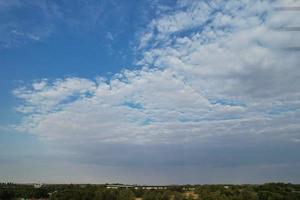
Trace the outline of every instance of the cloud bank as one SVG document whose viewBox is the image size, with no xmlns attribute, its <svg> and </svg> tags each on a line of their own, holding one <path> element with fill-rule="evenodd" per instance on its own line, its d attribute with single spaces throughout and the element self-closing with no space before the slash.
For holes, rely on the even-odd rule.
<svg viewBox="0 0 300 200">
<path fill-rule="evenodd" d="M 158 163 L 203 165 L 203 159 L 207 164 L 216 165 L 216 160 L 221 159 L 221 165 L 260 164 L 299 163 L 299 156 L 292 154 L 290 159 L 284 161 L 276 152 L 266 155 L 269 159 L 261 159 L 258 155 L 268 151 L 268 144 L 278 147 L 283 146 L 282 152 L 289 152 L 288 146 L 299 145 L 300 137 L 300 81 L 299 52 L 286 50 L 300 43 L 300 38 L 293 32 L 274 31 L 282 26 L 294 26 L 298 21 L 293 12 L 280 12 L 275 9 L 282 2 L 264 1 L 179 1 L 174 8 L 166 8 L 166 12 L 162 12 L 140 33 L 135 50 L 137 54 L 136 65 L 141 68 L 134 70 L 124 70 L 111 78 L 99 77 L 92 79 L 69 77 L 53 80 L 42 79 L 14 90 L 14 95 L 21 100 L 17 109 L 23 116 L 21 123 L 15 126 L 17 130 L 35 135 L 43 140 L 72 148 L 80 147 L 87 156 L 96 152 L 104 158 L 103 151 L 114 148 L 128 152 L 122 160 L 117 154 L 103 159 L 116 164 L 133 162 L 147 154 L 144 148 L 148 148 L 149 156 L 160 154 L 152 149 L 156 148 L 164 151 L 165 147 L 170 147 L 172 153 L 165 152 L 162 156 L 158 156 Z M 142 148 L 136 151 L 143 152 L 141 156 L 127 146 Z M 183 155 L 179 153 L 172 158 L 172 154 L 177 151 L 187 153 Z M 244 155 L 250 161 L 245 163 L 241 161 Z M 242 149 L 241 154 L 234 156 L 234 152 Z M 90 160 L 97 162 L 97 158 L 91 156 Z M 254 148 L 258 148 L 257 154 L 253 153 Z M 232 161 L 232 156 L 241 162 Z"/>
</svg>

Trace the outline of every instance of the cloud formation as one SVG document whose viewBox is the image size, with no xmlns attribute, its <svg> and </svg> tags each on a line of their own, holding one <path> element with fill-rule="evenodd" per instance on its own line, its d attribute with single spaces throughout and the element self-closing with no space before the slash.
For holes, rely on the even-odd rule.
<svg viewBox="0 0 300 200">
<path fill-rule="evenodd" d="M 76 145 L 90 147 L 90 151 L 100 145 L 114 144 L 131 145 L 170 145 L 171 149 L 178 145 L 201 146 L 208 151 L 208 146 L 218 143 L 223 149 L 233 145 L 236 150 L 248 143 L 247 138 L 252 138 L 253 144 L 261 140 L 260 147 L 272 140 L 277 146 L 281 141 L 287 144 L 299 144 L 300 118 L 300 73 L 298 52 L 288 51 L 283 49 L 300 43 L 300 38 L 295 36 L 295 33 L 274 31 L 274 28 L 297 23 L 297 19 L 293 14 L 274 11 L 274 7 L 280 4 L 269 1 L 248 1 L 213 1 L 209 3 L 205 1 L 181 1 L 173 8 L 168 8 L 150 23 L 140 36 L 136 49 L 138 56 L 136 64 L 141 69 L 133 70 L 124 70 L 111 78 L 99 77 L 92 79 L 73 77 L 51 80 L 43 79 L 15 90 L 14 95 L 23 101 L 16 109 L 23 114 L 23 121 L 15 127 L 20 131 L 31 133 L 44 140 L 71 146 Z M 237 147 L 233 138 L 240 138 Z M 196 156 L 197 149 L 191 154 Z M 219 143 L 221 137 L 224 142 Z M 293 158 L 291 162 L 298 162 Z M 199 160 L 204 159 L 199 155 Z"/>
</svg>

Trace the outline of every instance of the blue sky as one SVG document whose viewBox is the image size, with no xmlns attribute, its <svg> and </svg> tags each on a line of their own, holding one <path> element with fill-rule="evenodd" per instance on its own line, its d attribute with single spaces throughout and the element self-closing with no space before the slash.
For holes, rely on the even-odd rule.
<svg viewBox="0 0 300 200">
<path fill-rule="evenodd" d="M 132 68 L 132 64 L 134 57 L 132 49 L 135 42 L 135 36 L 155 12 L 151 6 L 150 2 L 131 1 L 130 3 L 120 1 L 88 1 L 84 2 L 78 1 L 72 2 L 50 1 L 52 2 L 40 1 L 3 1 L 1 4 L 1 21 L 2 26 L 1 37 L 1 90 L 5 99 L 1 99 L 1 110 L 6 110 L 5 116 L 7 112 L 10 112 L 12 104 L 11 91 L 18 83 L 18 81 L 31 81 L 42 77 L 53 78 L 69 76 L 92 77 L 99 75 L 109 76 L 119 71 L 125 67 Z M 20 32 L 20 34 L 31 34 L 40 39 L 33 39 L 28 36 L 20 36 L 14 32 Z M 2 117 L 2 121 L 6 121 L 7 117 Z M 95 17 L 95 12 L 97 12 L 99 16 Z M 92 13 L 90 9 L 96 10 Z"/>
<path fill-rule="evenodd" d="M 297 1 L 211 1 L 118 1 L 92 0 L 88 1 L 0 0 L 0 111 L 0 173 L 1 181 L 30 182 L 89 182 L 93 183 L 118 182 L 155 184 L 180 183 L 256 183 L 272 181 L 300 182 L 298 169 L 300 164 L 299 150 L 300 130 L 299 52 L 283 50 L 300 42 L 295 32 L 273 31 L 279 27 L 295 27 L 299 21 L 295 12 L 276 11 L 275 6 L 297 5 Z"/>
</svg>

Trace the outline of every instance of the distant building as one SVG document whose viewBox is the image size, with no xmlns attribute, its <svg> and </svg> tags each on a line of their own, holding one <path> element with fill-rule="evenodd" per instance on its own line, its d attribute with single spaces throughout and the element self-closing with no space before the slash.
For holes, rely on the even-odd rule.
<svg viewBox="0 0 300 200">
<path fill-rule="evenodd" d="M 184 187 L 183 190 L 186 191 L 194 191 L 196 189 L 193 187 Z"/>
<path fill-rule="evenodd" d="M 123 188 L 127 189 L 132 188 L 136 190 L 140 189 L 151 190 L 163 189 L 167 189 L 167 186 L 146 186 L 130 185 L 120 185 L 116 184 L 118 185 L 107 185 L 106 188 L 109 189 L 116 189 Z"/>
<path fill-rule="evenodd" d="M 107 185 L 106 188 L 109 189 L 116 189 L 123 188 L 127 189 L 131 188 L 135 188 L 137 186 L 131 185 Z"/>
<path fill-rule="evenodd" d="M 40 188 L 44 185 L 40 183 L 36 184 L 34 184 L 33 187 L 36 188 Z"/>
</svg>

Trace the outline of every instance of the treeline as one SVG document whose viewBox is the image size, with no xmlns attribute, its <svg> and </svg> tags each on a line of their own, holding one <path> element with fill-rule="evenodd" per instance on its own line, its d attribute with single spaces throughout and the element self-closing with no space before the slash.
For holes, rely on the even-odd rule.
<svg viewBox="0 0 300 200">
<path fill-rule="evenodd" d="M 300 185 L 287 184 L 279 183 L 268 183 L 270 184 L 258 185 L 226 185 L 228 186 L 220 185 L 205 185 L 197 187 L 196 192 L 199 196 L 198 200 L 300 200 Z"/>
<path fill-rule="evenodd" d="M 0 200 L 6 200 L 22 198 L 28 198 L 26 199 L 33 198 L 37 199 L 44 198 L 48 198 L 49 196 L 49 194 L 47 194 L 51 191 L 43 187 L 41 188 L 34 188 L 33 185 L 23 184 L 3 183 L 1 184 L 0 185 Z"/>
<path fill-rule="evenodd" d="M 166 189 L 147 190 L 142 188 L 138 189 L 131 188 L 129 189 L 107 189 L 105 185 L 76 185 L 71 184 L 67 185 L 44 185 L 39 188 L 34 188 L 33 185 L 6 183 L 0 184 L 0 200 L 7 200 L 24 198 L 28 199 L 32 198 L 37 199 L 62 200 L 133 200 L 137 198 L 144 200 L 206 200 L 300 200 L 300 185 L 279 183 L 271 183 L 260 185 L 190 185 L 169 187 Z"/>
</svg>

